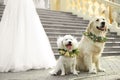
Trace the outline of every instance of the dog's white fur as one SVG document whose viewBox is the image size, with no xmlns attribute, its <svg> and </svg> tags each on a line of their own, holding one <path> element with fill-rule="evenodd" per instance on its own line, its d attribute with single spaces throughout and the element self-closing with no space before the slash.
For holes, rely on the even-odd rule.
<svg viewBox="0 0 120 80">
<path fill-rule="evenodd" d="M 77 58 L 77 69 L 80 70 L 86 70 L 90 72 L 88 73 L 97 73 L 97 71 L 106 71 L 100 67 L 100 58 L 101 54 L 103 51 L 105 43 L 95 42 L 94 42 L 89 38 L 86 36 L 82 36 L 82 38 L 80 42 L 79 43 L 79 47 L 78 47 L 80 51 L 80 53 Z M 87 32 L 91 32 L 96 35 L 99 36 L 105 37 L 106 36 L 107 26 L 108 23 L 106 21 L 103 17 L 98 17 L 94 19 L 89 23 L 89 24 L 86 30 Z M 95 27 L 99 27 L 101 26 L 101 22 L 105 22 L 105 26 L 106 30 L 104 31 L 99 30 Z"/>
<path fill-rule="evenodd" d="M 57 64 L 53 71 L 52 70 L 51 74 L 55 74 L 56 75 L 58 71 L 62 70 L 61 71 L 61 75 L 65 75 L 67 73 L 67 69 L 69 73 L 70 72 L 76 75 L 78 75 L 77 71 L 76 70 L 76 57 L 70 57 L 60 56 L 58 60 Z M 57 41 L 58 48 L 60 49 L 64 49 L 69 51 L 70 52 L 74 49 L 76 49 L 78 47 L 77 44 L 78 46 L 77 41 L 73 36 L 69 35 L 65 35 L 64 37 L 59 37 Z M 70 41 L 72 45 L 72 49 L 70 50 L 67 49 L 65 45 L 69 43 Z"/>
</svg>

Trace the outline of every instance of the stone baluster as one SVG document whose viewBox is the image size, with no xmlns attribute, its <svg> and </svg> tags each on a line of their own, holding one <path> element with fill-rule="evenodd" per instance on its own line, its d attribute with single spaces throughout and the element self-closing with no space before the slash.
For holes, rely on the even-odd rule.
<svg viewBox="0 0 120 80">
<path fill-rule="evenodd" d="M 100 16 L 102 13 L 102 6 L 101 8 L 102 4 L 102 1 L 100 0 L 97 1 L 98 5 L 98 9 L 97 11 L 98 13 L 96 14 Z"/>
<path fill-rule="evenodd" d="M 65 1 L 66 2 L 67 3 L 63 6 L 61 3 L 61 7 L 62 5 L 64 9 L 66 6 L 66 10 L 64 11 L 69 12 L 74 12 L 72 11 L 73 7 L 72 4 L 72 0 L 65 0 L 67 1 L 64 0 L 63 0 L 64 2 L 63 1 L 63 5 Z"/>
<path fill-rule="evenodd" d="M 75 6 L 74 10 L 74 14 L 78 14 L 80 8 L 79 1 L 80 0 L 74 0 L 74 4 Z"/>
<path fill-rule="evenodd" d="M 110 24 L 110 10 L 109 12 L 110 9 L 109 4 L 108 6 L 106 2 L 105 4 L 105 10 L 103 10 L 103 15 L 104 13 L 105 17 Z"/>
<path fill-rule="evenodd" d="M 78 5 L 79 5 L 79 9 L 78 12 L 77 12 L 79 17 L 82 17 L 83 15 L 83 0 L 79 0 Z"/>
<path fill-rule="evenodd" d="M 88 0 L 86 0 L 84 4 L 85 11 L 84 15 L 85 14 L 84 18 L 87 19 L 91 18 L 90 17 L 89 10 L 90 5 L 90 1 Z"/>
<path fill-rule="evenodd" d="M 91 0 L 92 4 L 91 2 L 92 7 L 91 5 L 91 10 L 92 14 L 91 17 L 94 17 L 95 15 L 95 6 L 96 8 L 95 4 L 95 0 Z"/>
<path fill-rule="evenodd" d="M 116 19 L 117 19 L 117 14 L 118 16 L 117 12 L 117 8 L 113 7 L 112 8 L 112 25 L 114 22 L 115 27 L 118 26 Z"/>
<path fill-rule="evenodd" d="M 71 1 L 70 0 L 66 0 L 66 6 L 67 4 L 66 9 L 67 12 L 71 12 L 71 6 L 72 8 L 71 3 Z"/>
<path fill-rule="evenodd" d="M 72 14 L 76 14 L 76 7 L 77 5 L 75 0 L 71 0 L 72 5 L 70 6 L 72 6 L 72 10 L 70 10 L 74 13 Z"/>
</svg>

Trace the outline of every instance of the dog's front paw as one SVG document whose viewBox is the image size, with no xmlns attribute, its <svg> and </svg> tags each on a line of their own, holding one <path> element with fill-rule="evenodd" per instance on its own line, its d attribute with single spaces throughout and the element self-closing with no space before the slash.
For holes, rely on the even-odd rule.
<svg viewBox="0 0 120 80">
<path fill-rule="evenodd" d="M 49 72 L 51 75 L 56 76 L 58 74 L 54 71 Z"/>
<path fill-rule="evenodd" d="M 61 76 L 64 76 L 66 74 L 63 72 L 62 71 Z"/>
<path fill-rule="evenodd" d="M 78 74 L 80 74 L 80 71 L 77 71 Z"/>
<path fill-rule="evenodd" d="M 96 74 L 97 72 L 97 70 L 95 69 L 89 70 L 89 73 L 92 74 Z"/>
<path fill-rule="evenodd" d="M 76 71 L 73 72 L 74 75 L 78 75 L 78 72 Z"/>
<path fill-rule="evenodd" d="M 100 69 L 99 67 L 98 72 L 105 72 L 105 69 L 101 68 Z"/>
</svg>

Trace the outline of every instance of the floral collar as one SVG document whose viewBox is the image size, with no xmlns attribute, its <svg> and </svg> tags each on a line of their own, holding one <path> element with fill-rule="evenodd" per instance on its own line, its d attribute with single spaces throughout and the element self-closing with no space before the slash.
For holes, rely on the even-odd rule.
<svg viewBox="0 0 120 80">
<path fill-rule="evenodd" d="M 58 49 L 60 55 L 67 57 L 76 57 L 74 56 L 78 55 L 79 51 L 78 49 L 75 49 L 70 52 L 64 49 Z"/>
<path fill-rule="evenodd" d="M 94 34 L 90 32 L 84 32 L 85 37 L 86 36 L 95 42 L 101 42 L 102 43 L 107 41 L 107 38 L 105 37 L 97 36 Z"/>
</svg>

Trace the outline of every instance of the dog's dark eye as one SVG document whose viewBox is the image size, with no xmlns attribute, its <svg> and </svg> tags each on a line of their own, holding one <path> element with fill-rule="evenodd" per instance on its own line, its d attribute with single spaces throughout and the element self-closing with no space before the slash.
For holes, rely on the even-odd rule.
<svg viewBox="0 0 120 80">
<path fill-rule="evenodd" d="M 98 21 L 99 21 L 99 19 L 95 20 Z"/>
<path fill-rule="evenodd" d="M 69 39 L 64 39 L 67 41 Z"/>
<path fill-rule="evenodd" d="M 105 20 L 104 18 L 103 20 Z"/>
</svg>

